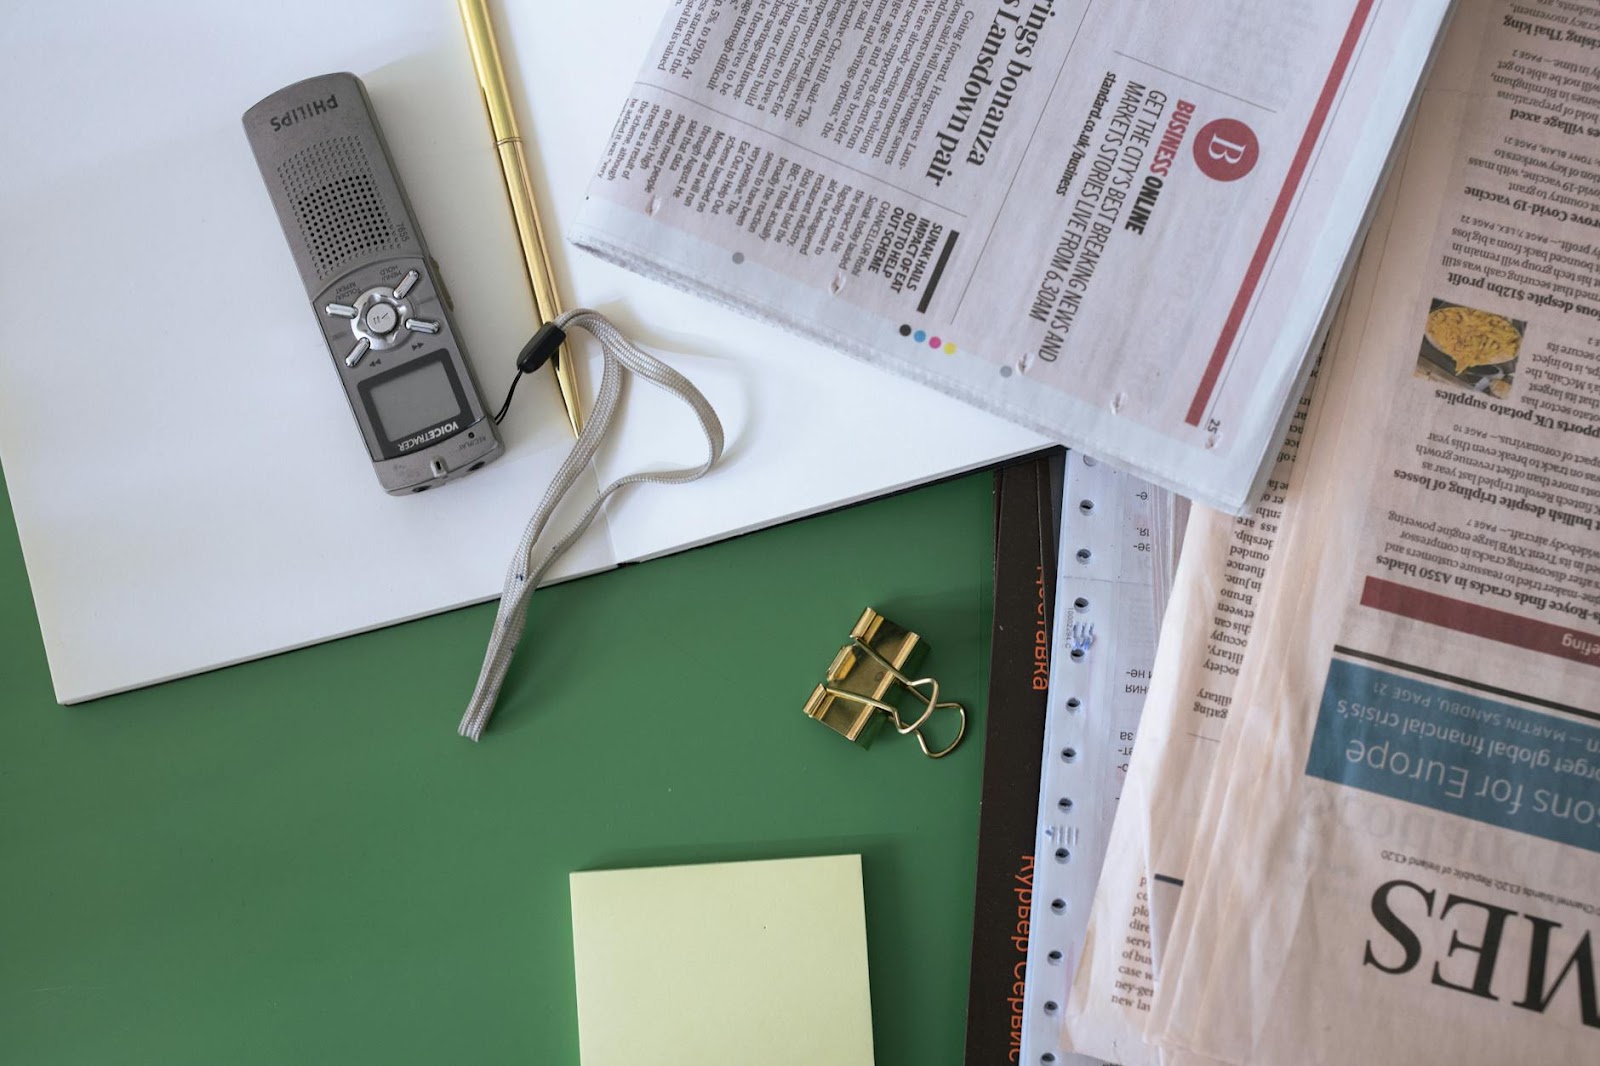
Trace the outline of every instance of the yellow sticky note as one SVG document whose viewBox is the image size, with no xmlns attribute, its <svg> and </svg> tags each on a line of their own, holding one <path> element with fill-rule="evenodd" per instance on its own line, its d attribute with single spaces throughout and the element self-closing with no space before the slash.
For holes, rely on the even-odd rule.
<svg viewBox="0 0 1600 1066">
<path fill-rule="evenodd" d="M 582 1066 L 819 1066 L 872 1066 L 873 1053 L 860 855 L 572 873 L 570 879 Z"/>
</svg>

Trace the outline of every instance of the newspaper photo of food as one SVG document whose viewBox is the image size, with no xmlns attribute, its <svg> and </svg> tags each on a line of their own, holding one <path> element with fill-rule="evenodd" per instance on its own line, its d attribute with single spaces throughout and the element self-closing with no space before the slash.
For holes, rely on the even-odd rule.
<svg viewBox="0 0 1600 1066">
<path fill-rule="evenodd" d="M 1483 310 L 1434 299 L 1427 317 L 1417 365 L 1417 376 L 1450 381 L 1463 387 L 1501 399 L 1507 399 L 1511 392 L 1518 355 L 1526 323 Z"/>
</svg>

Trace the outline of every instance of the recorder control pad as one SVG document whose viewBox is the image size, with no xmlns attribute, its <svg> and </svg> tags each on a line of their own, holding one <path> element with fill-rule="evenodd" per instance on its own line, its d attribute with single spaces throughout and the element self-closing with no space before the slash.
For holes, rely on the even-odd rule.
<svg viewBox="0 0 1600 1066">
<path fill-rule="evenodd" d="M 359 364 L 369 351 L 383 351 L 404 343 L 412 333 L 437 334 L 442 326 L 438 320 L 421 317 L 414 313 L 409 297 L 420 279 L 420 273 L 413 269 L 408 271 L 398 283 L 392 286 L 385 284 L 370 288 L 363 292 L 351 303 L 334 302 L 326 304 L 323 309 L 326 315 L 347 320 L 355 345 L 345 357 L 345 363 L 352 368 Z"/>
</svg>

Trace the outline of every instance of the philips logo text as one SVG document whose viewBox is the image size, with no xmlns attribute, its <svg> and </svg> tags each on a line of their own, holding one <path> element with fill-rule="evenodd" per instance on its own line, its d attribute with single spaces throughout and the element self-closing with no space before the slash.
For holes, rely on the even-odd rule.
<svg viewBox="0 0 1600 1066">
<path fill-rule="evenodd" d="M 331 94 L 325 99 L 321 99 L 297 106 L 282 114 L 271 118 L 270 123 L 272 130 L 279 131 L 304 120 L 337 108 L 339 106 L 336 94 Z"/>
</svg>

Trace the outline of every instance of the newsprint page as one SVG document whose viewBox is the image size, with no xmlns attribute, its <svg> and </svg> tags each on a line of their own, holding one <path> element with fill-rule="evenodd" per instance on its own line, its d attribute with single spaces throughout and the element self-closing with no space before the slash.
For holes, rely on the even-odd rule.
<svg viewBox="0 0 1600 1066">
<path fill-rule="evenodd" d="M 1171 947 L 1162 957 L 1146 1034 L 1176 1061 L 1475 1064 L 1600 1062 L 1600 994 L 1594 965 L 1600 926 L 1600 2 L 1593 0 L 1465 0 L 1420 107 L 1411 144 L 1394 176 L 1392 222 L 1369 243 L 1360 272 L 1377 271 L 1370 306 L 1328 355 L 1324 424 L 1296 462 L 1298 493 L 1261 592 L 1206 805 L 1218 815 L 1189 860 Z"/>
<path fill-rule="evenodd" d="M 670 6 L 595 173 L 573 241 L 605 257 L 747 310 L 945 391 L 1203 502 L 1237 514 L 1253 504 L 1282 434 L 1448 11 L 1451 0 L 1213 1 L 1202 7 L 1178 0 L 680 0 Z"/>
</svg>

